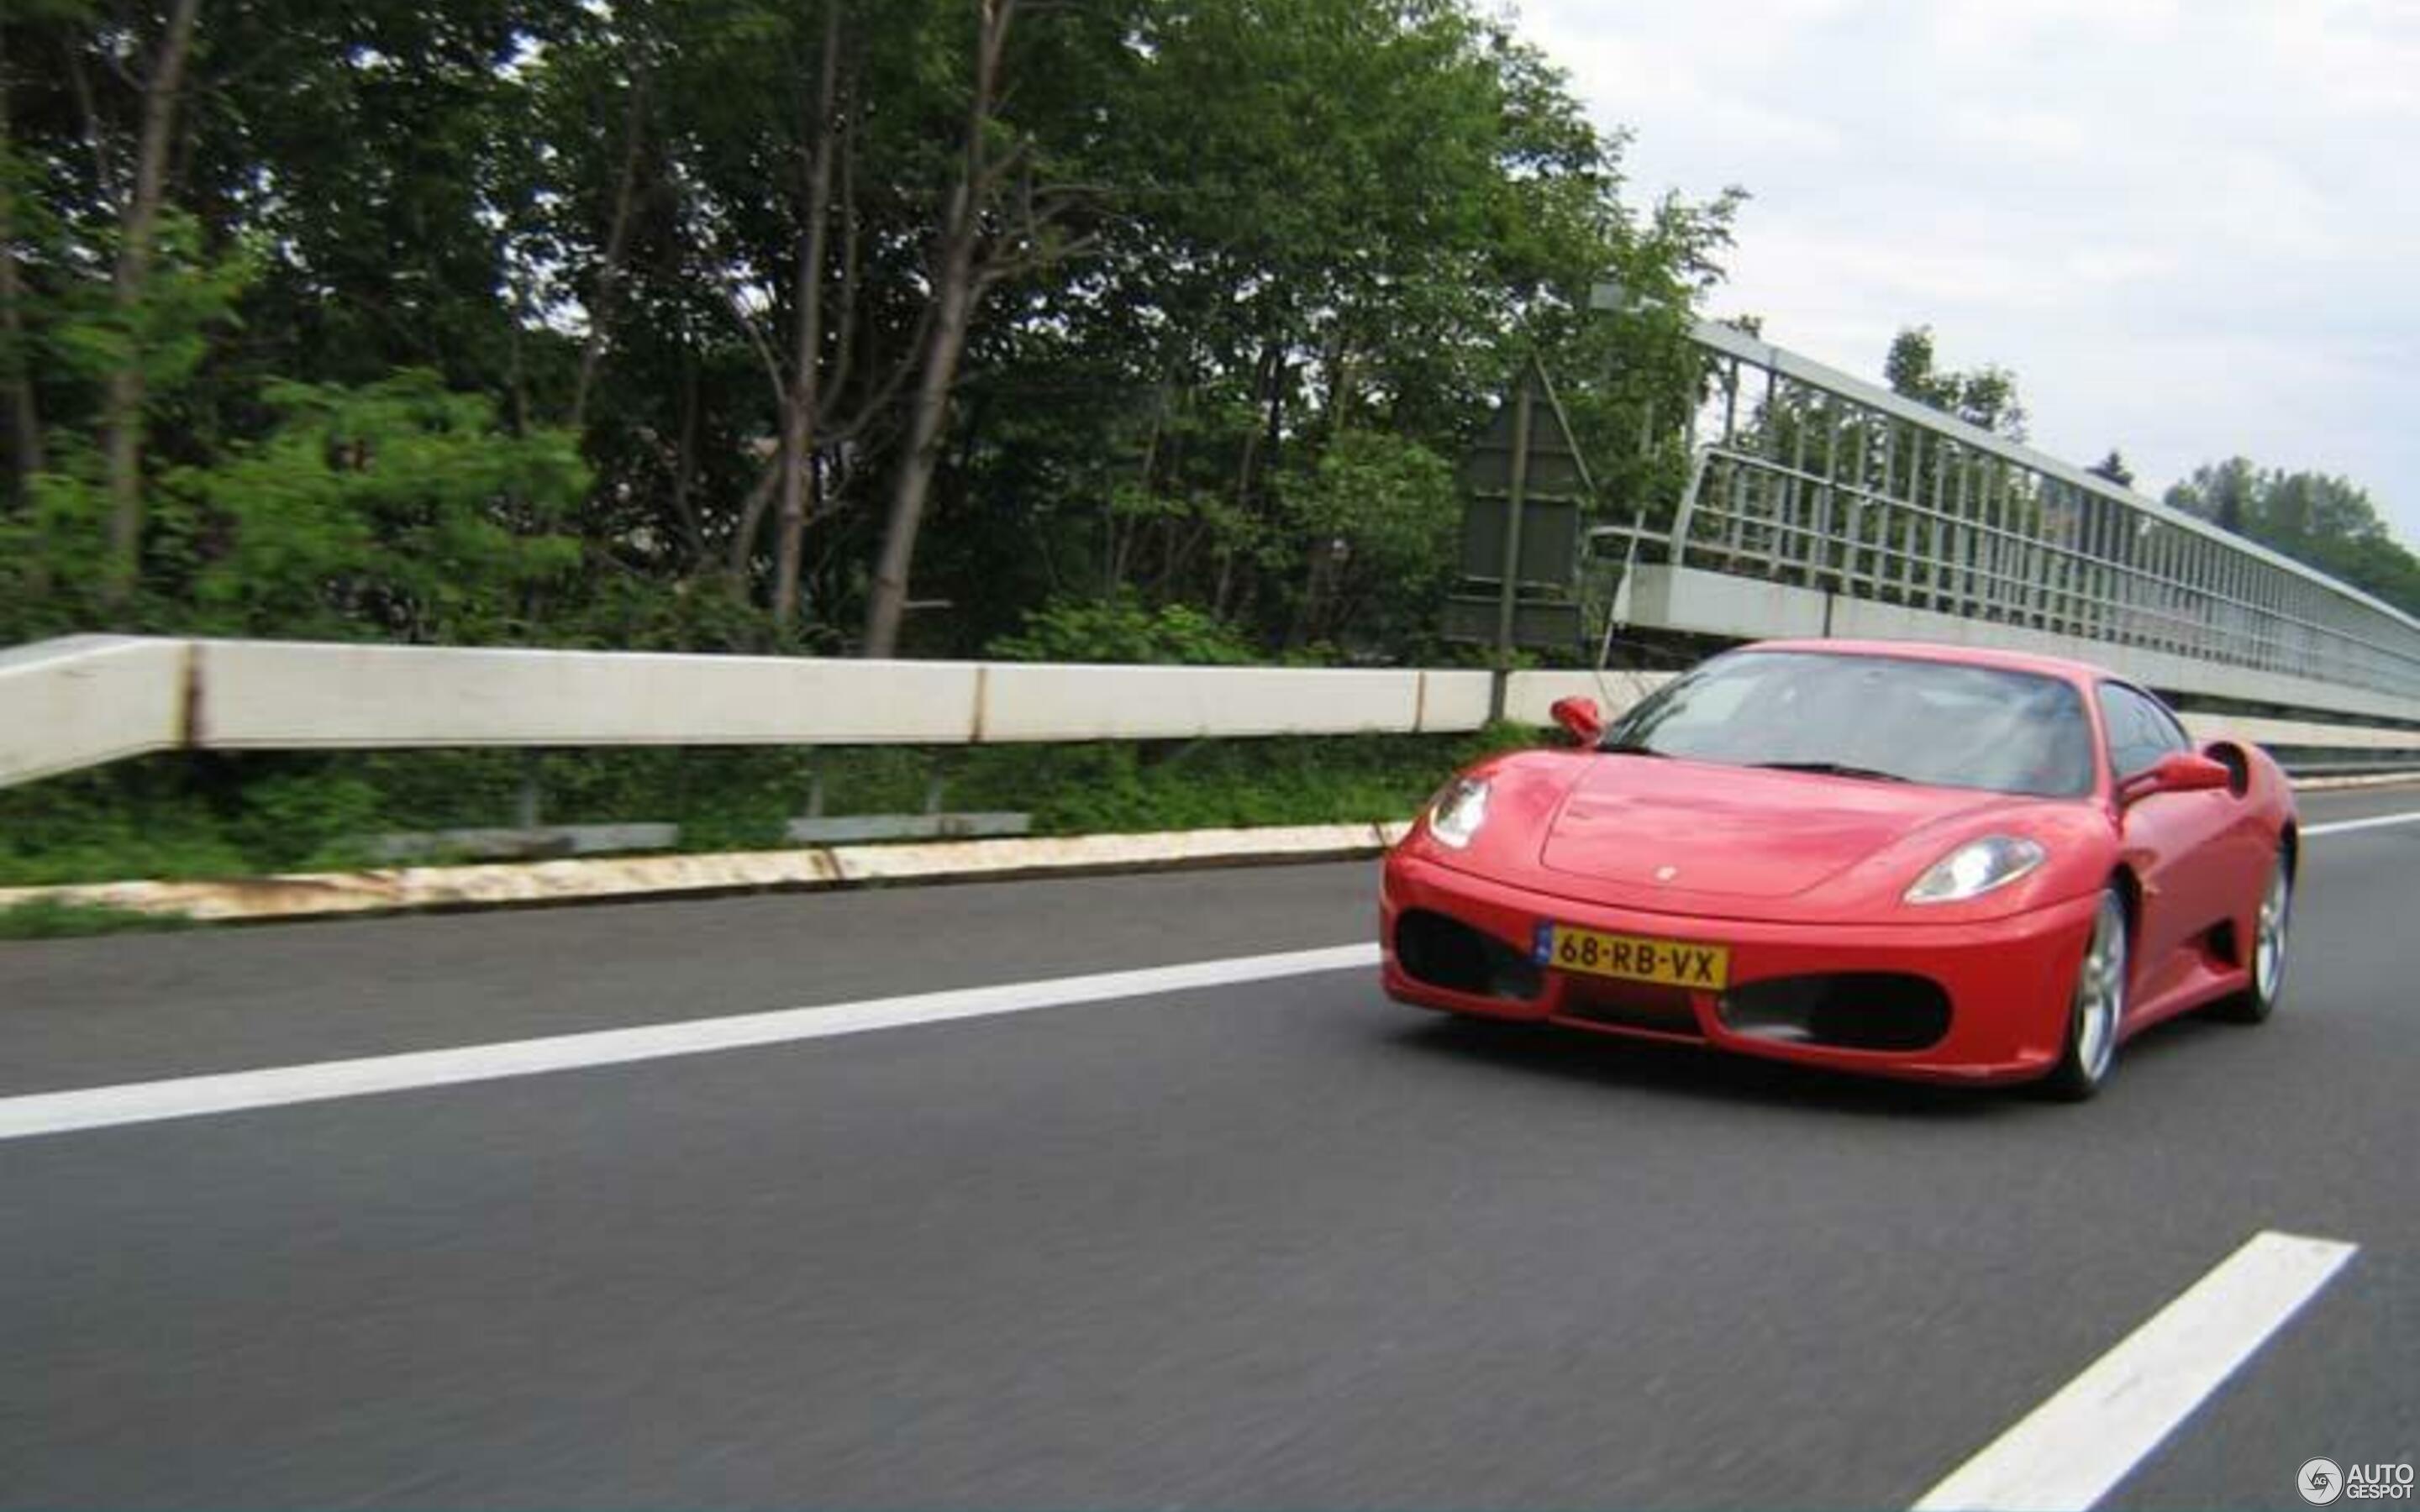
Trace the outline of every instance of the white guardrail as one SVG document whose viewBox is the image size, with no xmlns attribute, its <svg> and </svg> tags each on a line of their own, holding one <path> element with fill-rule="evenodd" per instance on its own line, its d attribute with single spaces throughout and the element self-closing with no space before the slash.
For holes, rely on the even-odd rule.
<svg viewBox="0 0 2420 1512">
<path fill-rule="evenodd" d="M 851 660 L 85 636 L 0 651 L 0 786 L 156 751 L 480 747 L 950 744 L 1474 731 L 1486 720 L 1490 675 L 1480 671 L 1233 668 Z M 1506 717 L 1544 725 L 1554 699 L 1578 692 L 1617 713 L 1666 680 L 1662 673 L 1526 671 L 1509 678 Z M 2420 750 L 2420 731 L 2197 717 L 2195 734 L 2346 751 Z"/>
</svg>

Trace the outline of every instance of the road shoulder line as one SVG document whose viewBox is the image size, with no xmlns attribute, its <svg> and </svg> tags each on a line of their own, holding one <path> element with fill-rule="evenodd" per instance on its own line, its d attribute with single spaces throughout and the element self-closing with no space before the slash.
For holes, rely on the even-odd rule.
<svg viewBox="0 0 2420 1512">
<path fill-rule="evenodd" d="M 1380 957 L 1375 944 L 1353 945 L 907 995 L 474 1045 L 0 1098 L 0 1142 L 77 1131 L 544 1073 L 1198 989 L 1322 972 L 1373 967 Z"/>
</svg>

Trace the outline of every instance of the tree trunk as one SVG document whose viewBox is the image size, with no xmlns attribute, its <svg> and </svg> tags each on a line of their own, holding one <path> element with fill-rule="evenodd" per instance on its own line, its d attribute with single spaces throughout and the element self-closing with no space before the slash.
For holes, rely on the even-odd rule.
<svg viewBox="0 0 2420 1512">
<path fill-rule="evenodd" d="M 751 601 L 751 562 L 752 544 L 766 509 L 778 486 L 780 470 L 778 458 L 762 470 L 743 499 L 739 511 L 739 523 L 729 545 L 727 578 L 731 594 L 736 603 L 746 607 Z"/>
<path fill-rule="evenodd" d="M 682 363 L 682 401 L 671 497 L 674 511 L 682 530 L 687 557 L 680 570 L 683 578 L 692 577 L 705 568 L 709 554 L 701 521 L 691 500 L 697 472 L 697 435 L 699 420 L 699 372 L 694 349 L 684 341 Z"/>
<path fill-rule="evenodd" d="M 823 301 L 836 135 L 835 109 L 841 39 L 841 0 L 827 0 L 805 205 L 795 294 L 796 313 L 791 388 L 783 424 L 772 622 L 777 631 L 787 631 L 799 618 L 801 554 L 814 461 L 815 423 L 820 400 Z"/>
<path fill-rule="evenodd" d="M 974 79 L 959 179 L 952 190 L 945 213 L 933 296 L 933 319 L 923 369 L 911 402 L 905 451 L 900 462 L 868 604 L 861 655 L 873 659 L 894 656 L 905 609 L 915 545 L 938 461 L 952 393 L 968 337 L 977 288 L 975 262 L 982 200 L 992 172 L 985 139 L 996 100 L 999 70 L 1017 0 L 977 0 L 980 11 Z"/>
<path fill-rule="evenodd" d="M 1109 595 L 1113 596 L 1124 589 L 1129 543 L 1136 527 L 1121 520 L 1116 505 L 1116 489 L 1110 488 L 1104 499 L 1103 509 L 1105 548 L 1102 563 Z M 1162 439 L 1167 424 L 1170 402 L 1168 386 L 1163 384 L 1156 397 L 1141 461 L 1138 487 L 1145 497 L 1154 491 L 1158 471 Z"/>
<path fill-rule="evenodd" d="M 42 430 L 26 351 L 23 309 L 23 291 L 14 239 L 15 232 L 11 184 L 0 175 L 0 347 L 6 347 L 6 365 L 0 376 L 8 385 L 12 495 L 21 501 L 30 497 L 32 477 L 45 469 Z M 6 158 L 12 142 L 5 51 L 0 51 L 0 158 Z"/>
<path fill-rule="evenodd" d="M 626 116 L 622 158 L 607 237 L 589 312 L 590 328 L 583 346 L 569 417 L 569 427 L 576 438 L 583 435 L 587 408 L 605 348 L 611 315 L 622 279 L 631 222 L 634 212 L 643 144 L 642 130 L 650 83 L 644 67 L 634 69 Z"/>
<path fill-rule="evenodd" d="M 972 235 L 970 230 L 951 237 L 936 294 L 938 308 L 923 366 L 912 401 L 905 453 L 900 464 L 870 597 L 861 654 L 868 657 L 893 656 L 905 609 L 915 542 L 939 455 L 951 394 L 970 327 L 972 303 Z"/>
<path fill-rule="evenodd" d="M 1257 470 L 1263 435 L 1257 425 L 1245 434 L 1234 484 L 1233 500 L 1238 510 L 1248 510 Z M 1260 358 L 1255 363 L 1253 382 L 1253 405 L 1256 417 L 1274 384 L 1274 374 L 1280 358 L 1280 347 L 1275 340 L 1264 342 Z"/>
<path fill-rule="evenodd" d="M 115 608 L 124 606 L 139 578 L 143 507 L 141 470 L 147 397 L 144 352 L 132 334 L 148 285 L 157 229 L 165 192 L 166 166 L 182 74 L 190 51 L 200 0 L 176 0 L 146 82 L 135 176 L 121 220 L 120 240 L 112 290 L 112 309 L 130 347 L 107 379 L 101 414 L 107 494 L 110 501 L 109 552 L 103 582 L 104 598 Z"/>
<path fill-rule="evenodd" d="M 1341 319 L 1330 337 L 1326 355 L 1329 387 L 1326 436 L 1331 443 L 1345 433 L 1349 425 L 1356 377 L 1353 370 L 1351 349 L 1345 339 Z"/>
</svg>

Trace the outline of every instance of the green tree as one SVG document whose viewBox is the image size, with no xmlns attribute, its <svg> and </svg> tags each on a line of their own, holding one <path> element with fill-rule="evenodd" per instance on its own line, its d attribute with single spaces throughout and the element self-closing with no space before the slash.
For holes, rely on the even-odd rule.
<svg viewBox="0 0 2420 1512">
<path fill-rule="evenodd" d="M 1903 328 L 1894 338 L 1885 363 L 1885 379 L 1893 392 L 1942 410 L 1989 432 L 2020 441 L 2025 440 L 2027 415 L 2019 396 L 2014 373 L 1989 363 L 1966 373 L 1938 368 L 1931 325 Z"/>
<path fill-rule="evenodd" d="M 1625 503 L 1667 489 L 1697 378 L 1684 324 L 1727 240 L 1735 196 L 1634 209 L 1621 201 L 1621 136 L 1593 128 L 1559 70 L 1481 0 L 12 0 L 0 31 L 0 513 L 12 626 L 243 625 L 343 635 L 459 633 L 801 648 L 975 651 L 1043 603 L 1133 594 L 1151 610 L 1185 604 L 1266 648 L 1302 640 L 1401 656 L 1416 645 L 1443 495 L 1435 484 L 1521 361 L 1541 352 L 1564 381 L 1575 426 Z M 540 571 L 452 574 L 477 609 L 394 566 L 395 591 L 358 592 L 365 550 L 430 550 L 433 534 L 387 528 L 358 480 L 311 475 L 301 434 L 326 416 L 432 406 L 442 394 L 484 408 L 442 425 L 454 469 L 576 440 L 586 491 L 491 512 L 514 542 L 577 540 Z M 1604 318 L 1583 301 L 1606 276 L 1661 300 L 1655 310 Z M 946 610 L 905 616 L 908 590 Z"/>
<path fill-rule="evenodd" d="M 2120 452 L 2114 447 L 2100 460 L 2085 471 L 2107 480 L 2122 487 L 2131 488 L 2135 480 L 2135 474 L 2124 460 Z"/>
<path fill-rule="evenodd" d="M 1383 433 L 1357 431 L 1339 436 L 1323 450 L 1308 475 L 1287 488 L 1288 523 L 1310 544 L 1309 563 L 1288 637 L 1290 643 L 1342 640 L 1357 631 L 1383 644 L 1417 638 L 1435 617 L 1451 575 L 1461 501 L 1450 463 L 1417 441 Z"/>
<path fill-rule="evenodd" d="M 437 375 L 420 370 L 365 387 L 277 385 L 264 396 L 280 418 L 270 435 L 210 467 L 173 471 L 163 482 L 175 533 L 189 544 L 194 627 L 212 633 L 476 643 L 530 639 L 547 607 L 545 594 L 569 579 L 580 561 L 580 543 L 563 530 L 588 484 L 570 435 L 558 430 L 506 435 L 488 399 L 447 391 Z"/>
<path fill-rule="evenodd" d="M 2396 540 L 2366 491 L 2345 478 L 2316 472 L 2262 469 L 2246 457 L 2202 465 L 2167 491 L 2166 501 L 2373 594 L 2410 613 L 2420 614 L 2420 559 Z"/>
<path fill-rule="evenodd" d="M 1701 207 L 1671 200 L 1642 221 L 1618 200 L 1620 140 L 1595 131 L 1559 72 L 1497 24 L 1459 5 L 1374 6 L 1360 0 L 1212 0 L 1149 10 L 1120 84 L 1124 129 L 1096 147 L 1105 203 L 1094 253 L 1050 280 L 1050 318 L 999 327 L 975 351 L 965 408 L 965 491 L 942 494 L 942 521 L 995 563 L 1008 542 L 1003 518 L 1057 579 L 1194 600 L 1278 641 L 1309 636 L 1303 604 L 1316 600 L 1317 640 L 1390 638 L 1379 596 L 1332 594 L 1336 550 L 1292 495 L 1322 478 L 1322 457 L 1345 436 L 1393 438 L 1438 458 L 1458 455 L 1523 357 L 1537 349 L 1573 381 L 1574 420 L 1606 457 L 1635 457 L 1652 393 L 1675 430 L 1697 376 L 1681 332 L 1724 238 L 1734 198 Z M 1668 298 L 1653 316 L 1610 321 L 1585 309 L 1587 289 L 1608 275 Z M 1006 441 L 1047 430 L 1066 443 L 1056 467 Z"/>
<path fill-rule="evenodd" d="M 1129 593 L 1102 599 L 1056 599 L 1027 614 L 1020 631 L 996 638 L 985 648 L 987 656 L 1011 660 L 1125 664 L 1238 665 L 1255 660 L 1249 644 L 1233 630 L 1189 606 L 1175 603 L 1150 609 Z"/>
</svg>

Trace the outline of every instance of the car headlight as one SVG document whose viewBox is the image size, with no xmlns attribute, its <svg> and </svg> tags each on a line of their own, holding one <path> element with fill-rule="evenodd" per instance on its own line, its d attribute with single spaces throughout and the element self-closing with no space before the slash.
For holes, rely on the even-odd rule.
<svg viewBox="0 0 2420 1512">
<path fill-rule="evenodd" d="M 1433 838 L 1452 849 L 1466 848 L 1485 820 L 1489 788 L 1484 780 L 1459 777 L 1448 784 L 1434 800 L 1428 815 L 1428 829 Z"/>
<path fill-rule="evenodd" d="M 1956 903 L 1972 900 L 2019 880 L 2039 868 L 2048 857 L 2044 847 L 2032 840 L 2008 836 L 1988 836 L 1966 843 L 1933 864 L 1904 892 L 1904 901 L 1911 903 Z"/>
</svg>

